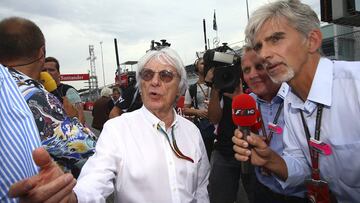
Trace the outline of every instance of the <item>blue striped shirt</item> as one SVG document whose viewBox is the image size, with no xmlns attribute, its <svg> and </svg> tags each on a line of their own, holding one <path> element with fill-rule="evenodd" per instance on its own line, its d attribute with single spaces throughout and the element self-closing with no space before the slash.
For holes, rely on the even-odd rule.
<svg viewBox="0 0 360 203">
<path fill-rule="evenodd" d="M 6 68 L 0 64 L 0 202 L 18 202 L 18 199 L 10 198 L 7 195 L 10 186 L 14 183 L 25 178 L 35 175 L 39 171 L 32 159 L 32 151 L 36 148 L 40 146 L 40 137 L 32 114 L 29 108 L 12 77 L 8 72 L 7 68 Z"/>
</svg>

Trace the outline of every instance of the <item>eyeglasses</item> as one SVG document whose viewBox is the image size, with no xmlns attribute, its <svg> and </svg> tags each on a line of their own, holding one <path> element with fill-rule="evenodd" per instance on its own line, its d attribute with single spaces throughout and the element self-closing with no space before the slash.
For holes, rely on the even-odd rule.
<svg viewBox="0 0 360 203">
<path fill-rule="evenodd" d="M 140 77 L 145 81 L 149 81 L 154 77 L 155 73 L 158 73 L 161 81 L 168 83 L 172 81 L 175 76 L 176 78 L 177 74 L 169 70 L 162 70 L 157 72 L 147 68 L 144 68 L 140 73 Z"/>
</svg>

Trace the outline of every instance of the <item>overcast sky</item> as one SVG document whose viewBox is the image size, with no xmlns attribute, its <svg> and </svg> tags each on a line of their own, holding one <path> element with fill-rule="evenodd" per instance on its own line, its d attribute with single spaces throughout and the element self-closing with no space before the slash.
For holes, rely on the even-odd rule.
<svg viewBox="0 0 360 203">
<path fill-rule="evenodd" d="M 100 42 L 102 42 L 104 68 L 105 72 L 105 84 L 114 83 L 114 76 L 116 65 L 114 38 L 117 39 L 120 63 L 130 60 L 138 60 L 150 47 L 150 40 L 167 39 L 173 49 L 179 53 L 186 65 L 193 63 L 196 57 L 196 51 L 204 51 L 204 42 L 202 20 L 206 19 L 207 36 L 210 42 L 210 47 L 213 48 L 213 39 L 217 34 L 212 28 L 214 10 L 215 8 L 218 29 L 217 33 L 221 43 L 226 42 L 233 46 L 241 46 L 244 38 L 243 32 L 247 22 L 246 0 L 120 0 L 0 0 L 0 19 L 12 16 L 18 16 L 30 19 L 42 29 L 46 39 L 47 56 L 55 56 L 60 62 L 61 73 L 65 74 L 78 73 L 86 73 L 90 70 L 89 55 L 89 45 L 94 45 L 96 60 L 96 70 L 100 87 L 104 84 L 103 77 Z M 250 14 L 255 9 L 270 0 L 248 0 Z M 320 10 L 320 0 L 301 0 L 309 5 L 319 14 Z M 84 81 L 67 82 L 77 88 L 82 88 L 86 85 Z"/>
</svg>

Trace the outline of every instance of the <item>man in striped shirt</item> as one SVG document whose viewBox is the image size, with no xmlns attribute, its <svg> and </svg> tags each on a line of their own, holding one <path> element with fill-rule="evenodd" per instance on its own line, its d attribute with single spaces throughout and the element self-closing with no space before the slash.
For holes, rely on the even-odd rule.
<svg viewBox="0 0 360 203">
<path fill-rule="evenodd" d="M 33 116 L 27 104 L 19 91 L 17 85 L 5 67 L 0 64 L 0 143 L 0 202 L 18 202 L 17 198 L 8 198 L 7 193 L 11 185 L 16 182 L 23 179 L 37 174 L 38 170 L 32 159 L 31 152 L 36 148 L 40 146 L 40 140 Z"/>
</svg>

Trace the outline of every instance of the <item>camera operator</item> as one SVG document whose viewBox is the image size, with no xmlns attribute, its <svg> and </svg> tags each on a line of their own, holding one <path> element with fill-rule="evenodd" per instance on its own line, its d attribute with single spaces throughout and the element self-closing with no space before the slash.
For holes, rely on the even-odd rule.
<svg viewBox="0 0 360 203">
<path fill-rule="evenodd" d="M 195 67 L 195 71 L 198 76 L 198 81 L 194 84 L 190 85 L 185 94 L 184 109 L 183 113 L 187 116 L 191 116 L 194 123 L 199 129 L 201 133 L 206 149 L 208 158 L 210 159 L 214 141 L 215 137 L 214 131 L 215 127 L 208 119 L 208 105 L 210 94 L 211 88 L 205 85 L 204 68 L 204 58 L 200 58 L 195 61 L 194 65 Z"/>
<path fill-rule="evenodd" d="M 245 198 L 244 196 L 238 194 L 239 188 L 242 188 L 241 175 L 241 163 L 234 158 L 233 144 L 231 140 L 234 131 L 236 127 L 233 123 L 232 118 L 232 97 L 238 94 L 242 93 L 241 71 L 240 64 L 236 63 L 233 67 L 229 67 L 226 63 L 212 62 L 208 63 L 208 52 L 204 53 L 205 65 L 205 82 L 212 85 L 208 110 L 208 118 L 213 123 L 218 124 L 217 135 L 213 151 L 211 157 L 211 170 L 209 180 L 209 192 L 210 202 L 214 203 L 233 202 L 239 202 Z M 224 85 L 226 81 L 230 81 L 228 77 L 225 82 L 218 79 L 226 79 L 218 74 L 231 75 L 236 79 L 230 87 L 228 85 Z M 226 88 L 222 86 L 228 86 Z M 227 73 L 226 71 L 231 71 Z"/>
</svg>

